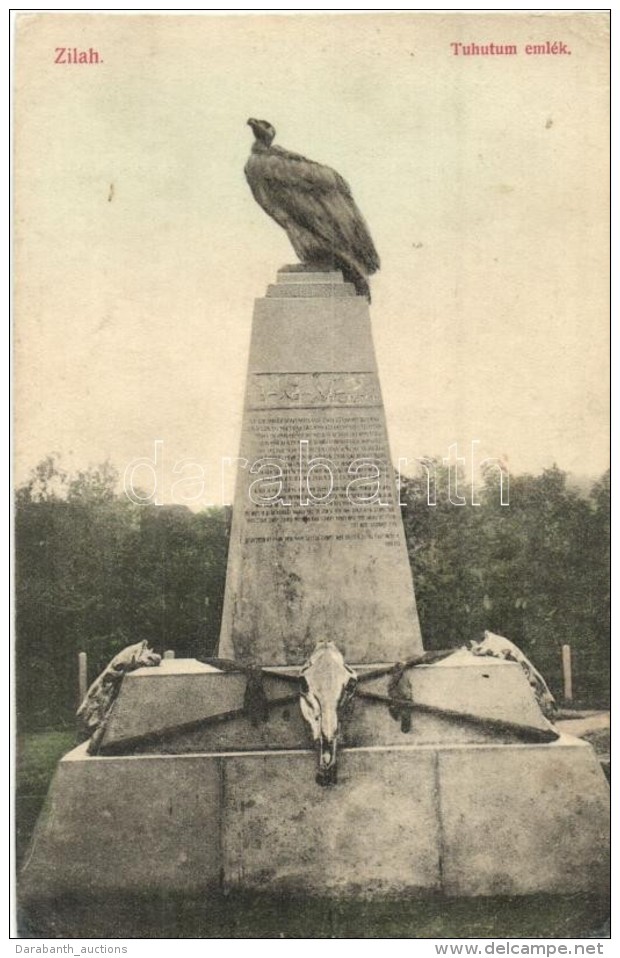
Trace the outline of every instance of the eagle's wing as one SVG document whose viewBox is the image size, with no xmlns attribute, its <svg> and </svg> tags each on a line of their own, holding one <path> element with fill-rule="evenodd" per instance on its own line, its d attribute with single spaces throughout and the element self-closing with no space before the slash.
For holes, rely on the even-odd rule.
<svg viewBox="0 0 620 958">
<path fill-rule="evenodd" d="M 363 265 L 369 275 L 380 268 L 379 258 L 365 222 L 353 199 L 349 186 L 343 178 L 333 169 L 281 148 L 273 147 L 266 153 L 254 154 L 246 167 L 246 176 L 255 198 L 268 214 L 287 230 L 292 225 L 298 225 L 318 236 L 327 246 L 349 255 Z"/>
</svg>

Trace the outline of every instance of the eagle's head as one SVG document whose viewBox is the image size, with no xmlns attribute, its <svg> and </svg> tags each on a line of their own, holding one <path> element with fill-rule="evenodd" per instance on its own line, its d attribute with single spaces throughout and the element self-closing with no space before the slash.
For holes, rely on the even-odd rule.
<svg viewBox="0 0 620 958">
<path fill-rule="evenodd" d="M 275 129 L 268 121 L 251 118 L 246 122 L 252 129 L 257 140 L 265 145 L 269 146 L 277 133 Z"/>
</svg>

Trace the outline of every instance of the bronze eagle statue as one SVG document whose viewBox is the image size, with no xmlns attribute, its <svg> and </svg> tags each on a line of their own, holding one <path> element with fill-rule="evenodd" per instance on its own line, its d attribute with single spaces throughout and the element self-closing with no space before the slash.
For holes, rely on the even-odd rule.
<svg viewBox="0 0 620 958">
<path fill-rule="evenodd" d="M 253 195 L 260 206 L 286 231 L 294 250 L 302 264 L 319 269 L 340 269 L 346 281 L 354 285 L 358 294 L 371 300 L 367 277 L 380 269 L 380 261 L 366 224 L 354 201 L 348 183 L 331 168 L 272 144 L 276 131 L 268 121 L 250 118 L 247 122 L 253 131 L 255 139 L 244 172 Z"/>
</svg>

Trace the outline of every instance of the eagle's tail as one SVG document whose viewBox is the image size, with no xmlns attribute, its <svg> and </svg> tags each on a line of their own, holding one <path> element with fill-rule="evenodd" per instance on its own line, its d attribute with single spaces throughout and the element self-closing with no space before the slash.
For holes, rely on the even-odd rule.
<svg viewBox="0 0 620 958">
<path fill-rule="evenodd" d="M 368 280 L 355 263 L 350 260 L 341 259 L 337 257 L 337 265 L 342 271 L 345 281 L 353 284 L 356 290 L 357 295 L 364 296 L 370 304 L 371 296 Z"/>
</svg>

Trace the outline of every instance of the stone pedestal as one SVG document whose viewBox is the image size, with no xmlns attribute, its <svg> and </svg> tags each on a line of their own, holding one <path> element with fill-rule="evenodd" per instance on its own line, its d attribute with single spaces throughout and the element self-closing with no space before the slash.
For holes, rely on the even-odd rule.
<svg viewBox="0 0 620 958">
<path fill-rule="evenodd" d="M 88 756 L 84 745 L 66 755 L 58 767 L 21 881 L 22 899 L 27 909 L 39 900 L 68 895 L 99 895 L 106 892 L 199 893 L 234 886 L 281 893 L 358 896 L 443 893 L 452 896 L 514 895 L 536 893 L 605 892 L 608 878 L 609 792 L 591 747 L 565 735 L 554 744 L 449 744 L 365 747 L 342 750 L 338 786 L 326 789 L 314 784 L 315 756 L 312 750 L 210 752 L 182 755 Z"/>
<path fill-rule="evenodd" d="M 349 663 L 404 660 L 423 650 L 412 581 L 389 448 L 367 302 L 337 273 L 316 273 L 286 268 L 278 273 L 278 282 L 255 304 L 219 654 L 244 664 L 302 664 L 320 639 L 333 639 Z"/>
<path fill-rule="evenodd" d="M 298 670 L 285 666 L 264 676 L 263 687 L 270 704 L 267 719 L 254 725 L 243 709 L 246 676 L 240 672 L 223 672 L 192 660 L 163 661 L 158 668 L 143 668 L 127 675 L 108 719 L 98 754 L 179 754 L 216 751 L 304 749 L 312 747 L 310 731 L 300 712 L 298 685 L 289 678 Z M 403 733 L 400 722 L 391 717 L 386 702 L 380 698 L 388 694 L 389 674 L 367 680 L 363 677 L 380 666 L 356 666 L 360 689 L 340 733 L 344 747 L 424 745 L 435 743 L 470 744 L 496 742 L 519 743 L 525 738 L 542 741 L 557 735 L 542 714 L 519 664 L 457 653 L 440 664 L 413 667 L 406 671 L 417 710 L 413 713 L 411 730 Z M 380 697 L 375 699 L 362 696 L 365 691 Z"/>
<path fill-rule="evenodd" d="M 270 704 L 268 721 L 254 726 L 242 712 L 244 675 L 220 672 L 190 660 L 167 661 L 127 675 L 109 720 L 99 756 L 88 755 L 84 744 L 67 755 L 59 764 L 20 882 L 25 905 L 58 896 L 107 892 L 200 893 L 232 887 L 323 895 L 428 895 L 470 896 L 584 892 L 605 893 L 608 876 L 609 789 L 591 746 L 564 735 L 545 745 L 523 739 L 557 735 L 541 713 L 519 665 L 458 654 L 442 663 L 412 668 L 408 673 L 418 706 L 408 733 L 392 718 L 384 701 L 355 697 L 353 711 L 344 725 L 337 786 L 323 789 L 315 783 L 316 757 L 286 673 L 266 677 L 265 688 Z M 364 681 L 361 666 L 359 688 L 381 695 L 386 691 L 387 675 Z"/>
</svg>

